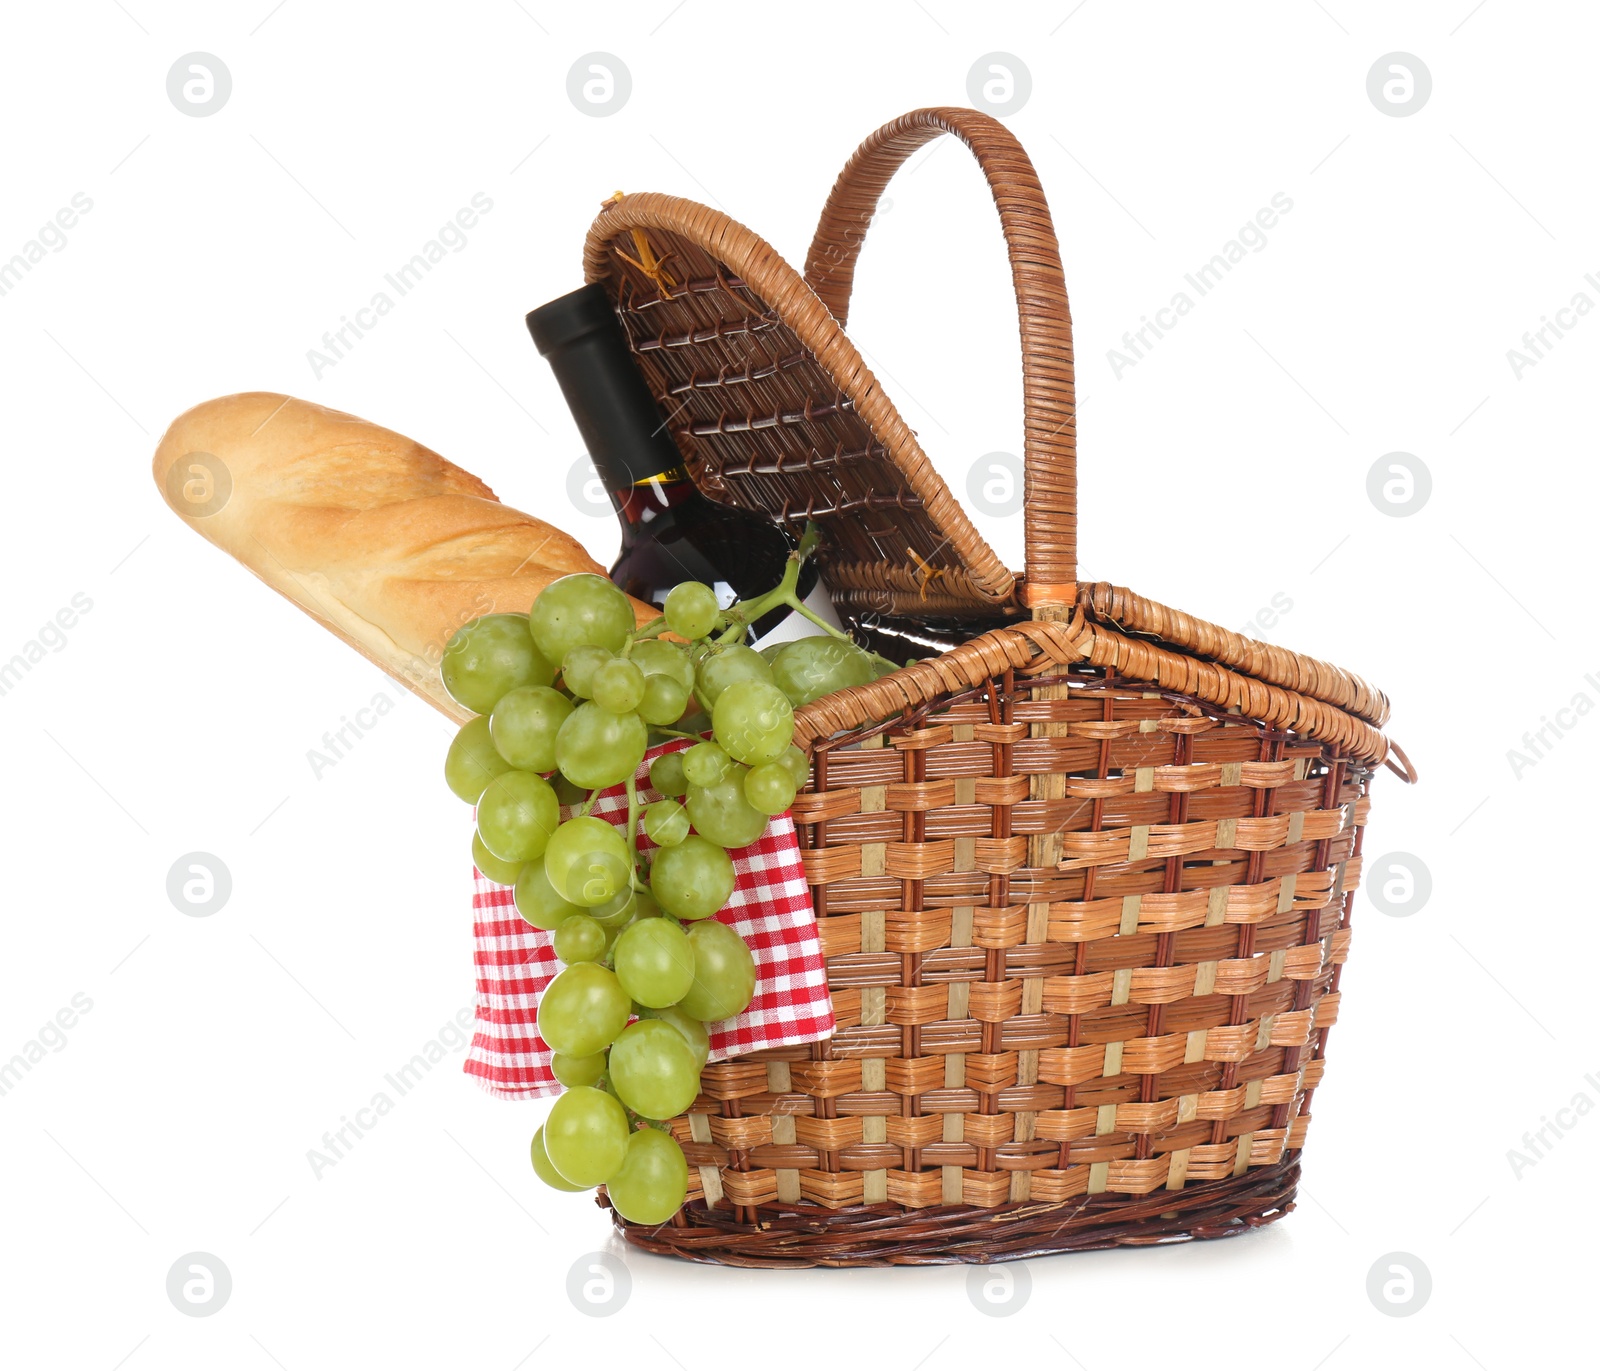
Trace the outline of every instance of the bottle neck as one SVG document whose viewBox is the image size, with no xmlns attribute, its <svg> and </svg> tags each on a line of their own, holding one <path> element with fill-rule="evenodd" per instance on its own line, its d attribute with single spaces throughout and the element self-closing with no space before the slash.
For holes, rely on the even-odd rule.
<svg viewBox="0 0 1600 1371">
<path fill-rule="evenodd" d="M 578 428 L 584 445 L 606 488 L 620 492 L 642 481 L 658 482 L 684 461 L 665 416 L 638 366 L 627 334 L 604 288 L 595 283 L 550 302 L 529 314 L 526 321 L 536 344 L 549 363 Z"/>
<path fill-rule="evenodd" d="M 620 518 L 631 528 L 647 524 L 672 509 L 704 499 L 683 465 L 679 464 L 620 488 L 612 487 L 609 491 L 613 504 Z"/>
</svg>

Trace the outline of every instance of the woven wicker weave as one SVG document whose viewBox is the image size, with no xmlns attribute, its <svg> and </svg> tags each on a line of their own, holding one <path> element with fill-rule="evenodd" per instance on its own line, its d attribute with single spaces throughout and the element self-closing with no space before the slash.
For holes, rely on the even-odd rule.
<svg viewBox="0 0 1600 1371">
<path fill-rule="evenodd" d="M 696 1105 L 673 1125 L 691 1162 L 691 1200 L 667 1226 L 618 1225 L 635 1245 L 701 1260 L 756 1266 L 959 1262 L 1243 1232 L 1291 1209 L 1311 1100 L 1338 1005 L 1370 783 L 1381 764 L 1415 778 L 1383 733 L 1389 701 L 1354 674 L 1171 610 L 1113 585 L 1077 585 L 1072 350 L 1060 257 L 1043 194 L 1024 152 L 1001 124 L 967 109 L 916 111 L 879 131 L 850 160 L 829 198 L 802 278 L 750 230 L 703 206 L 655 193 L 622 197 L 604 207 L 586 242 L 586 277 L 606 284 L 698 481 L 716 497 L 824 528 L 823 576 L 840 609 L 1002 624 L 950 652 L 798 710 L 798 739 L 812 754 L 812 780 L 793 806 L 826 954 L 838 1029 L 831 1041 L 707 1066 Z M 1008 572 L 974 530 L 842 330 L 863 232 L 888 178 L 915 148 L 945 132 L 961 138 L 985 169 L 1013 265 L 1024 357 L 1026 578 Z"/>
</svg>

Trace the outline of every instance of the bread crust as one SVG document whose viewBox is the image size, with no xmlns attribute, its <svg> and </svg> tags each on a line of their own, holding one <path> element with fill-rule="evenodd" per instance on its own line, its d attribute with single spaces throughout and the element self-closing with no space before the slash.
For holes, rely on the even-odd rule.
<svg viewBox="0 0 1600 1371">
<path fill-rule="evenodd" d="M 154 453 L 152 473 L 164 499 L 181 519 L 378 666 L 453 720 L 464 721 L 472 715 L 448 697 L 439 681 L 438 662 L 450 635 L 470 619 L 492 612 L 525 612 L 549 581 L 574 572 L 606 573 L 576 539 L 550 524 L 501 503 L 487 484 L 417 442 L 366 420 L 286 395 L 251 391 L 206 401 L 175 418 Z M 635 600 L 636 619 L 643 624 L 659 612 Z"/>
</svg>

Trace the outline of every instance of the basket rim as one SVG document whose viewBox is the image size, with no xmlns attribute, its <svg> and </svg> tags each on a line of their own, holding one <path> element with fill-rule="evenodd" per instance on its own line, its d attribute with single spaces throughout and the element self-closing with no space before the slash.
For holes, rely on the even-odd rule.
<svg viewBox="0 0 1600 1371">
<path fill-rule="evenodd" d="M 1391 704 L 1386 694 L 1356 674 L 1322 660 L 1232 631 L 1142 596 L 1129 589 L 1106 582 L 1079 584 L 1077 601 L 1084 612 L 1104 626 L 1127 634 L 1149 635 L 1164 645 L 1174 644 L 1199 657 L 1210 659 L 1248 676 L 1342 709 L 1380 730 L 1390 719 Z"/>
<path fill-rule="evenodd" d="M 834 692 L 795 710 L 795 742 L 812 752 L 834 736 L 933 706 L 942 696 L 992 680 L 1010 670 L 1028 676 L 1079 663 L 1113 670 L 1130 682 L 1145 682 L 1336 748 L 1349 757 L 1373 766 L 1386 765 L 1409 783 L 1418 779 L 1413 765 L 1378 727 L 1340 706 L 1149 641 L 1138 640 L 1096 621 L 1081 603 L 1065 619 L 1029 621 L 989 631 L 950 652 L 910 665 L 869 683 Z"/>
</svg>

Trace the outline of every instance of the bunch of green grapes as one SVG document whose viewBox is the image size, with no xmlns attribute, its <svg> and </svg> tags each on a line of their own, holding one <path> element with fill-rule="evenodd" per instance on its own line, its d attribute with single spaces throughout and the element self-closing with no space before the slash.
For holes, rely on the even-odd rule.
<svg viewBox="0 0 1600 1371">
<path fill-rule="evenodd" d="M 562 968 L 540 998 L 537 1023 L 564 1091 L 531 1144 L 534 1172 L 558 1190 L 582 1190 L 604 1183 L 613 1206 L 632 1223 L 665 1223 L 683 1202 L 688 1180 L 684 1154 L 664 1123 L 693 1104 L 709 1049 L 708 1026 L 744 1011 L 756 988 L 753 957 L 741 936 L 714 918 L 733 890 L 736 875 L 728 851 L 757 841 L 771 817 L 786 812 L 808 775 L 808 759 L 793 743 L 794 708 L 834 689 L 872 679 L 885 664 L 833 631 L 759 653 L 745 644 L 746 628 L 780 601 L 806 612 L 794 596 L 798 557 L 774 592 L 722 610 L 708 585 L 688 581 L 669 592 L 659 619 L 637 629 L 631 601 L 608 580 L 586 573 L 551 582 L 526 614 L 489 614 L 462 627 L 445 647 L 440 674 L 450 697 L 478 715 L 460 729 L 445 759 L 446 782 L 457 796 L 478 806 L 473 861 L 489 879 L 513 887 L 516 907 L 531 925 L 549 932 Z M 641 807 L 634 778 L 649 746 L 676 737 L 692 744 L 654 759 L 648 781 L 662 799 Z M 588 813 L 598 792 L 622 784 L 629 798 L 625 829 Z"/>
</svg>

